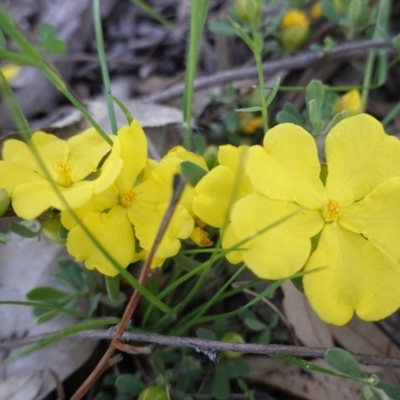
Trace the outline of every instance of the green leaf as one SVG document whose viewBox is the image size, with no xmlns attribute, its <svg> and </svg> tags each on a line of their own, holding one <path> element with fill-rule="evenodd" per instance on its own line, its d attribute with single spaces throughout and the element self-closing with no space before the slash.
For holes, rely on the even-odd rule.
<svg viewBox="0 0 400 400">
<path fill-rule="evenodd" d="M 198 328 L 196 332 L 197 336 L 198 337 L 202 339 L 212 340 L 216 340 L 216 336 L 214 332 L 208 329 L 202 328 Z"/>
<path fill-rule="evenodd" d="M 62 41 L 57 39 L 57 40 L 50 41 L 48 42 L 44 45 L 44 49 L 49 53 L 55 55 L 61 55 L 65 54 L 67 50 L 67 46 L 65 42 Z"/>
<path fill-rule="evenodd" d="M 393 398 L 388 396 L 388 394 L 384 391 L 386 390 L 380 389 L 376 387 L 370 386 L 372 392 L 376 397 L 379 400 L 394 400 Z"/>
<path fill-rule="evenodd" d="M 244 319 L 244 321 L 245 325 L 251 330 L 257 332 L 261 331 L 267 328 L 267 325 L 261 321 L 257 319 L 253 318 L 248 318 L 248 317 Z"/>
<path fill-rule="evenodd" d="M 120 287 L 120 277 L 121 276 L 117 275 L 114 277 L 105 276 L 105 281 L 108 295 L 110 300 L 114 302 L 118 300 L 119 299 Z"/>
<path fill-rule="evenodd" d="M 195 133 L 194 135 L 193 133 L 193 141 L 195 152 L 198 154 L 202 154 L 206 151 L 207 147 L 207 143 L 206 139 L 204 135 L 199 133 Z"/>
<path fill-rule="evenodd" d="M 46 42 L 54 40 L 56 37 L 56 30 L 53 25 L 47 24 L 43 24 L 39 26 L 38 31 L 38 36 L 42 44 L 45 44 Z"/>
<path fill-rule="evenodd" d="M 44 50 L 52 54 L 59 55 L 64 54 L 67 49 L 66 43 L 61 40 L 57 39 L 56 34 L 57 34 L 55 29 L 52 25 L 48 24 L 44 24 L 39 27 L 38 32 L 38 36 L 43 46 Z"/>
<path fill-rule="evenodd" d="M 266 329 L 262 331 L 260 335 L 259 335 L 257 339 L 257 343 L 264 344 L 269 344 L 271 339 L 271 331 L 269 327 L 266 328 Z"/>
<path fill-rule="evenodd" d="M 400 400 L 400 387 L 389 384 L 382 382 L 380 382 L 375 386 L 384 390 L 386 394 L 388 394 L 392 400 Z"/>
<path fill-rule="evenodd" d="M 40 287 L 37 287 L 28 292 L 26 295 L 27 298 L 32 301 L 42 301 L 57 300 L 69 295 L 67 292 L 61 291 L 52 287 L 44 286 Z"/>
<path fill-rule="evenodd" d="M 223 22 L 222 22 L 215 20 L 210 20 L 208 26 L 209 31 L 213 33 L 218 35 L 229 36 L 236 36 L 236 30 L 231 26 Z"/>
<path fill-rule="evenodd" d="M 252 106 L 254 107 L 243 108 L 235 109 L 236 112 L 257 112 L 262 110 L 263 109 L 259 106 Z"/>
<path fill-rule="evenodd" d="M 269 94 L 266 99 L 265 106 L 268 107 L 270 107 L 269 106 L 275 98 L 277 93 L 279 89 L 280 83 L 280 77 L 278 77 L 276 82 L 273 88 Z"/>
<path fill-rule="evenodd" d="M 195 186 L 207 173 L 208 172 L 201 167 L 196 164 L 189 161 L 183 161 L 180 165 L 181 170 L 182 174 L 186 177 L 189 183 L 193 186 Z"/>
<path fill-rule="evenodd" d="M 7 43 L 6 38 L 2 29 L 0 29 L 0 46 L 1 48 L 5 48 Z"/>
<path fill-rule="evenodd" d="M 0 244 L 7 244 L 11 239 L 8 235 L 1 232 L 0 233 Z"/>
<path fill-rule="evenodd" d="M 215 367 L 215 371 L 212 384 L 212 395 L 217 399 L 227 399 L 230 393 L 230 385 L 228 371 L 226 363 L 223 359 L 222 361 L 218 362 Z"/>
<path fill-rule="evenodd" d="M 234 358 L 226 361 L 226 365 L 227 363 L 229 377 L 234 378 L 245 376 L 251 373 L 251 368 L 246 362 L 239 358 Z"/>
<path fill-rule="evenodd" d="M 59 312 L 55 311 L 47 311 L 39 316 L 36 320 L 37 325 L 38 324 L 41 324 L 49 321 L 59 315 Z"/>
<path fill-rule="evenodd" d="M 100 293 L 96 293 L 96 294 L 89 297 L 89 305 L 88 316 L 91 316 L 97 308 L 101 297 L 103 295 Z"/>
<path fill-rule="evenodd" d="M 324 15 L 330 20 L 335 23 L 339 23 L 340 21 L 340 16 L 337 12 L 335 8 L 332 3 L 332 0 L 323 0 L 322 3 L 322 10 Z"/>
<path fill-rule="evenodd" d="M 21 223 L 14 221 L 13 221 L 10 226 L 10 230 L 20 236 L 26 238 L 34 238 L 39 236 L 40 234 L 40 230 L 38 231 L 34 231 L 26 225 L 30 222 L 26 221 L 22 221 Z"/>
<path fill-rule="evenodd" d="M 228 19 L 231 24 L 239 37 L 245 42 L 252 52 L 256 52 L 256 45 L 254 41 L 252 39 L 240 25 L 230 17 L 228 15 Z"/>
<path fill-rule="evenodd" d="M 227 331 L 228 325 L 228 321 L 226 318 L 222 318 L 217 320 L 214 322 L 214 330 L 217 338 L 221 338 L 226 331 Z"/>
<path fill-rule="evenodd" d="M 297 125 L 305 127 L 301 116 L 296 108 L 290 103 L 285 103 L 282 110 L 278 112 L 276 118 L 278 123 L 287 123 L 285 122 L 293 123 Z"/>
<path fill-rule="evenodd" d="M 142 381 L 138 374 L 122 374 L 116 378 L 115 385 L 120 393 L 129 394 L 135 395 L 139 393 L 147 387 Z"/>
<path fill-rule="evenodd" d="M 348 352 L 342 349 L 338 348 L 331 348 L 326 351 L 324 357 L 326 362 L 333 367 L 338 370 L 350 376 L 359 379 L 364 379 L 367 375 L 361 368 L 359 364 L 353 356 Z"/>
<path fill-rule="evenodd" d="M 79 291 L 85 291 L 87 288 L 87 286 L 81 266 L 70 258 L 66 258 L 58 261 L 58 264 L 62 274 L 54 274 L 58 279 L 62 280 L 70 286 L 75 289 Z"/>
</svg>

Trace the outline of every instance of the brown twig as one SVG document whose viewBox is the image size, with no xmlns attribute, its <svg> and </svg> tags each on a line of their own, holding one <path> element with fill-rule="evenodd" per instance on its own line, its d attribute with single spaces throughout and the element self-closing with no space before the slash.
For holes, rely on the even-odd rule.
<svg viewBox="0 0 400 400">
<path fill-rule="evenodd" d="M 71 398 L 71 400 L 81 400 L 99 378 L 110 366 L 110 360 L 116 349 L 121 349 L 120 341 L 135 311 L 141 296 L 139 292 L 135 291 L 132 295 L 126 307 L 120 322 L 115 330 L 112 334 L 112 340 L 108 348 L 96 367 Z M 155 255 L 171 219 L 175 208 L 182 194 L 185 184 L 184 179 L 177 175 L 174 177 L 173 190 L 173 195 L 167 210 L 162 221 L 151 249 L 141 271 L 138 281 L 142 286 L 146 285 L 149 278 L 149 271 Z"/>
<path fill-rule="evenodd" d="M 302 68 L 306 68 L 322 60 L 328 61 L 333 60 L 337 61 L 344 59 L 365 57 L 372 48 L 385 48 L 394 53 L 394 50 L 388 41 L 379 39 L 381 40 L 374 40 L 350 42 L 339 45 L 330 52 L 316 51 L 309 51 L 296 56 L 290 57 L 283 59 L 265 62 L 263 65 L 263 70 L 265 74 L 272 74 L 281 71 L 287 71 Z M 194 85 L 194 90 L 206 89 L 213 86 L 227 84 L 235 81 L 253 78 L 257 78 L 258 74 L 256 67 L 249 67 L 234 69 L 227 71 L 223 71 L 211 76 L 202 77 L 195 80 Z M 143 101 L 154 102 L 163 102 L 172 100 L 181 96 L 184 89 L 184 84 L 178 84 L 161 92 L 153 94 L 144 98 Z"/>
<path fill-rule="evenodd" d="M 124 332 L 119 339 L 126 342 L 141 342 L 174 347 L 189 347 L 199 351 L 209 352 L 224 351 L 232 351 L 249 354 L 274 355 L 286 355 L 304 358 L 323 358 L 327 349 L 301 346 L 283 345 L 268 344 L 268 345 L 248 343 L 236 343 L 188 337 L 177 337 L 144 332 Z M 361 364 L 385 367 L 400 368 L 400 358 L 389 357 L 378 355 L 372 355 L 356 353 L 351 353 Z M 34 343 L 52 334 L 51 333 L 41 335 L 37 335 L 21 339 L 13 339 L 0 343 L 0 350 L 13 348 L 18 346 L 22 346 Z M 96 340 L 100 340 L 113 339 L 114 333 L 109 330 L 97 329 L 77 333 L 73 335 L 77 337 Z"/>
</svg>

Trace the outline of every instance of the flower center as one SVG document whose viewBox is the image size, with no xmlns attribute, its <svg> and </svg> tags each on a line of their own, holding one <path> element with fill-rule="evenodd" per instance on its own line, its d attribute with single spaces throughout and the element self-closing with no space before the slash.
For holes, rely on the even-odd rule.
<svg viewBox="0 0 400 400">
<path fill-rule="evenodd" d="M 122 206 L 127 207 L 133 205 L 136 199 L 136 193 L 134 189 L 132 188 L 129 189 L 124 191 L 119 195 L 119 201 Z"/>
<path fill-rule="evenodd" d="M 59 162 L 55 164 L 55 169 L 58 174 L 57 183 L 60 186 L 66 187 L 70 187 L 72 183 L 71 174 L 71 169 L 67 161 L 60 161 Z"/>
<path fill-rule="evenodd" d="M 328 199 L 328 200 L 325 206 L 322 210 L 322 215 L 326 222 L 332 222 L 337 221 L 337 219 L 340 213 L 340 208 L 339 204 L 336 200 L 332 199 Z"/>
</svg>

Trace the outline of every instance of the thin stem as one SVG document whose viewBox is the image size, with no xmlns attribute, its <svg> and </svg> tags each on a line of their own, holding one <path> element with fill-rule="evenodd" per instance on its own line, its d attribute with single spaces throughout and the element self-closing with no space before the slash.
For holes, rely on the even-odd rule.
<svg viewBox="0 0 400 400">
<path fill-rule="evenodd" d="M 103 37 L 102 28 L 99 0 L 93 0 L 93 13 L 95 32 L 98 55 L 99 60 L 101 68 L 102 77 L 106 98 L 107 103 L 110 122 L 111 127 L 113 134 L 117 134 L 117 125 L 115 112 L 114 105 L 112 97 L 110 81 L 109 73 L 108 68 Z"/>
</svg>

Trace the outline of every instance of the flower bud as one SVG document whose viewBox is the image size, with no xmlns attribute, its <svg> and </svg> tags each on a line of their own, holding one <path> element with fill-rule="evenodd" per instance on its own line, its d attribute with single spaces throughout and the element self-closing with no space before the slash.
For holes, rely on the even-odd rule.
<svg viewBox="0 0 400 400">
<path fill-rule="evenodd" d="M 228 331 L 226 332 L 225 332 L 221 339 L 221 340 L 225 342 L 240 343 L 246 343 L 243 337 L 243 336 L 236 332 L 232 331 Z M 226 357 L 227 358 L 239 358 L 243 356 L 243 353 L 236 352 L 232 351 L 222 351 L 222 355 Z"/>
<path fill-rule="evenodd" d="M 236 0 L 234 5 L 236 13 L 241 21 L 246 24 L 250 24 L 249 23 L 253 17 L 255 21 L 259 22 L 261 17 L 262 11 L 261 0 Z"/>
<path fill-rule="evenodd" d="M 217 165 L 218 155 L 218 147 L 216 146 L 208 146 L 203 154 L 203 157 L 207 165 L 210 170 L 213 168 Z"/>
<path fill-rule="evenodd" d="M 138 400 L 169 400 L 169 396 L 164 386 L 156 385 L 157 386 L 152 386 L 142 391 L 139 395 Z"/>
<path fill-rule="evenodd" d="M 42 222 L 42 233 L 51 241 L 58 244 L 64 244 L 66 243 L 66 239 L 61 237 L 60 235 L 60 231 L 63 227 L 62 228 L 61 222 L 60 215 L 55 215 L 50 218 L 43 219 Z"/>
<path fill-rule="evenodd" d="M 322 2 L 320 1 L 316 1 L 312 6 L 309 13 L 311 19 L 315 20 L 321 18 L 322 16 Z"/>
<path fill-rule="evenodd" d="M 280 26 L 280 30 L 279 37 L 283 48 L 288 51 L 293 51 L 300 47 L 305 41 L 308 38 L 310 22 L 306 14 L 302 11 L 298 9 L 291 9 L 285 13 L 281 22 Z"/>
<path fill-rule="evenodd" d="M 10 202 L 11 198 L 9 197 L 8 192 L 4 189 L 0 189 L 0 216 L 4 214 L 7 210 L 10 204 Z"/>
<path fill-rule="evenodd" d="M 358 89 L 353 89 L 346 93 L 342 96 L 337 99 L 333 107 L 333 113 L 336 114 L 342 111 L 346 111 L 348 116 L 353 116 L 362 113 L 363 109 L 362 108 L 362 101 L 360 93 Z"/>
<path fill-rule="evenodd" d="M 238 112 L 240 131 L 247 135 L 251 135 L 253 134 L 258 130 L 262 130 L 263 128 L 263 122 L 262 117 L 258 116 L 253 113 L 240 112 L 239 114 Z"/>
</svg>

